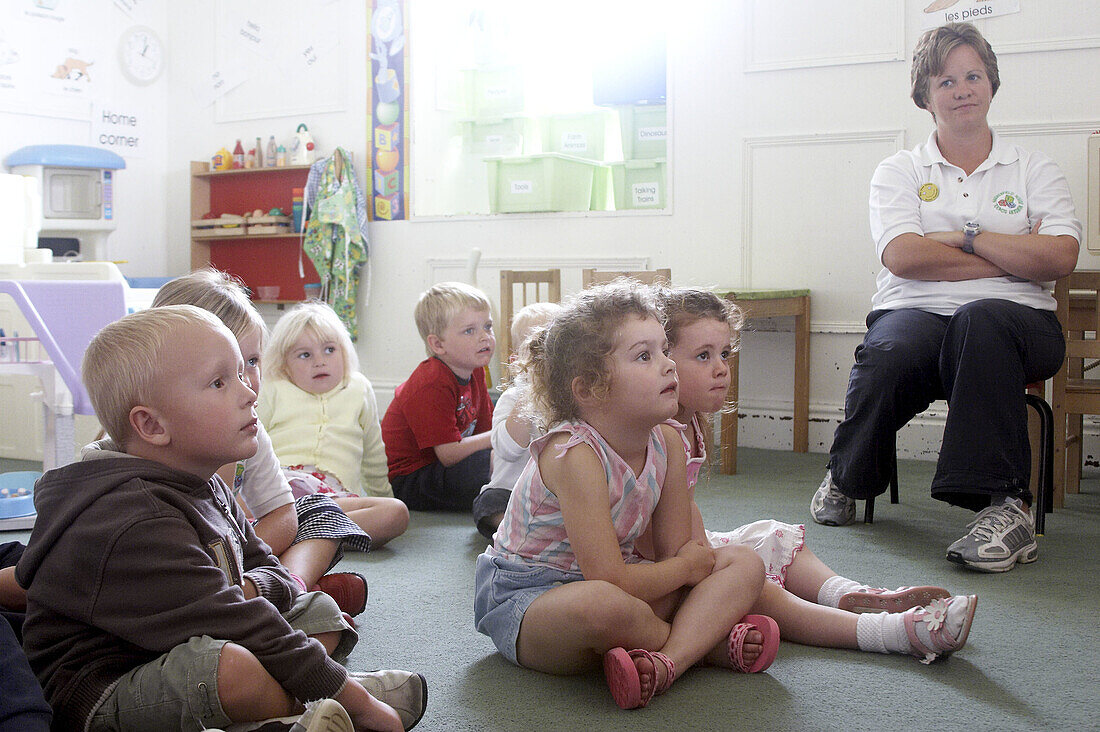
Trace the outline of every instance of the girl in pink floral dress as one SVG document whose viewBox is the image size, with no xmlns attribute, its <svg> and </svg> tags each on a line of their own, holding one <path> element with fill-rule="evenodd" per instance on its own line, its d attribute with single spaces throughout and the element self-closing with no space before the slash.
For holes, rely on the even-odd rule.
<svg viewBox="0 0 1100 732">
<path fill-rule="evenodd" d="M 976 604 L 975 596 L 955 596 L 939 586 L 918 586 L 893 589 L 873 587 L 836 574 L 805 546 L 805 526 L 764 519 L 724 533 L 705 530 L 699 508 L 692 500 L 693 536 L 718 550 L 732 546 L 750 546 L 764 561 L 766 584 L 754 611 L 776 619 L 784 639 L 817 646 L 858 648 L 869 651 L 910 653 L 927 661 L 960 648 L 965 643 Z M 689 490 L 693 494 L 699 471 L 706 458 L 706 415 L 723 410 L 730 381 L 729 356 L 733 352 L 742 318 L 734 305 L 704 289 L 662 289 L 659 296 L 666 318 L 665 328 L 679 380 L 677 423 L 681 426 L 686 453 Z M 635 546 L 646 557 L 649 544 L 644 536 Z M 935 625 L 931 639 L 925 634 Z M 947 622 L 946 633 L 938 630 Z M 890 618 L 885 613 L 901 614 Z"/>
</svg>

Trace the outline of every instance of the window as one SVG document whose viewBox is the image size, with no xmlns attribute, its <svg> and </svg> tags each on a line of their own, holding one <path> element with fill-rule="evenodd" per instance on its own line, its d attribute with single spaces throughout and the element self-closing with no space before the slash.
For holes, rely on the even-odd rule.
<svg viewBox="0 0 1100 732">
<path fill-rule="evenodd" d="M 411 65 L 411 205 L 413 217 L 552 211 L 662 210 L 668 206 L 668 152 L 664 11 L 653 1 L 596 0 L 537 3 L 526 0 L 418 0 L 408 3 Z"/>
</svg>

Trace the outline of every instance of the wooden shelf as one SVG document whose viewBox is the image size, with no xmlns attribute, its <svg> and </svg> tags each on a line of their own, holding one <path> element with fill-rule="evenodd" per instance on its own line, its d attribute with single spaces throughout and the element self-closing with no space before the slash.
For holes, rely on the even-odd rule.
<svg viewBox="0 0 1100 732">
<path fill-rule="evenodd" d="M 228 235 L 192 236 L 193 239 L 201 241 L 224 241 L 228 240 L 239 241 L 250 240 L 273 239 L 301 239 L 301 234 L 293 233 L 295 234 L 250 234 Z"/>
<path fill-rule="evenodd" d="M 209 163 L 193 163 L 192 174 L 195 177 L 211 177 L 234 176 L 283 171 L 308 171 L 311 165 L 300 165 L 276 167 L 268 167 L 241 169 L 223 170 L 213 170 L 209 168 Z M 194 165 L 206 165 L 206 171 L 195 172 Z"/>
<path fill-rule="evenodd" d="M 280 299 L 268 301 L 256 298 L 256 302 L 291 303 L 307 299 L 303 285 L 320 281 L 310 259 L 301 253 L 300 244 L 301 236 L 297 233 L 274 233 L 270 234 L 233 234 L 191 237 L 191 269 L 213 266 L 237 276 L 255 293 L 263 286 L 279 286 Z M 288 214 L 292 212 L 293 189 L 305 187 L 310 166 L 293 166 L 222 171 L 211 171 L 208 162 L 191 162 L 191 221 L 201 220 L 209 213 L 219 216 L 226 213 L 238 215 L 258 209 L 265 211 L 278 207 Z M 299 276 L 299 260 L 305 273 L 304 278 Z"/>
</svg>

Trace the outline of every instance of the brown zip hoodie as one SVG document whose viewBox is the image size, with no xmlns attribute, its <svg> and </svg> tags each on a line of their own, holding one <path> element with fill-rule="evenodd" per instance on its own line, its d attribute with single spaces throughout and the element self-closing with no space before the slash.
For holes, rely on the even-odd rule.
<svg viewBox="0 0 1100 732">
<path fill-rule="evenodd" d="M 288 692 L 303 702 L 338 694 L 346 682 L 346 670 L 326 654 L 322 644 L 291 628 L 280 613 L 288 610 L 298 590 L 290 575 L 254 533 L 222 480 L 215 475 L 208 480 L 117 451 L 91 450 L 80 461 L 46 473 L 35 486 L 35 504 L 38 515 L 29 543 L 16 568 L 16 581 L 28 590 L 28 608 L 24 631 L 24 649 L 54 711 L 54 729 L 81 729 L 107 689 L 123 674 L 154 659 L 191 638 L 204 635 L 237 643 L 251 651 Z M 242 586 L 244 576 L 253 581 L 261 596 L 246 601 Z"/>
</svg>

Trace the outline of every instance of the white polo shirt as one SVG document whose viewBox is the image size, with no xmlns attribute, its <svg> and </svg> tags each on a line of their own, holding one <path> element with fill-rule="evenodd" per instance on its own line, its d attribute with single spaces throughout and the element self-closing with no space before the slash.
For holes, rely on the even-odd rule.
<svg viewBox="0 0 1100 732">
<path fill-rule="evenodd" d="M 934 131 L 924 144 L 909 151 L 900 151 L 879 164 L 872 178 L 870 192 L 870 226 L 880 263 L 885 246 L 900 234 L 962 230 L 965 221 L 976 220 L 983 230 L 1008 234 L 1027 234 L 1035 221 L 1042 220 L 1039 233 L 1052 236 L 1069 235 L 1081 242 L 1082 224 L 1075 216 L 1074 203 L 1066 180 L 1057 165 L 1045 154 L 1028 152 L 1004 141 L 993 131 L 990 156 L 970 175 L 945 160 L 939 150 Z M 872 300 L 873 309 L 913 308 L 951 316 L 959 306 L 978 299 L 996 298 L 1009 300 L 1041 310 L 1054 310 L 1053 282 L 1033 282 L 1010 276 L 953 282 L 910 280 L 895 276 L 884 266 L 877 276 L 877 291 Z"/>
</svg>

